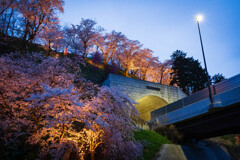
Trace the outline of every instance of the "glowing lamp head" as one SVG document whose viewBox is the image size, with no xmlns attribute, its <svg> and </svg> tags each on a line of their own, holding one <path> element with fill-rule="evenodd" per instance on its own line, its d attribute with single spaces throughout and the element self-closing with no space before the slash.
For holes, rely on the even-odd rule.
<svg viewBox="0 0 240 160">
<path fill-rule="evenodd" d="M 203 16 L 201 15 L 197 15 L 196 18 L 198 22 L 202 21 L 203 20 Z"/>
</svg>

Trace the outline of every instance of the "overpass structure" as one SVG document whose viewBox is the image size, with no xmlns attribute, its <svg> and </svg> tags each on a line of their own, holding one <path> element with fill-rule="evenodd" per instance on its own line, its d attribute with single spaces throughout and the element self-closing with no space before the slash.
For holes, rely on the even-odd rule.
<svg viewBox="0 0 240 160">
<path fill-rule="evenodd" d="M 212 105 L 209 99 L 208 88 L 204 89 L 194 94 L 174 102 L 151 112 L 150 128 L 156 129 L 162 126 L 173 124 L 184 134 L 185 138 L 191 138 L 202 139 L 221 135 L 230 134 L 240 133 L 240 74 L 235 76 L 216 84 L 215 86 L 210 86 L 213 94 L 213 103 Z"/>
<path fill-rule="evenodd" d="M 120 90 L 126 94 L 128 94 L 132 100 L 136 101 L 138 103 L 136 107 L 139 113 L 140 118 L 146 121 L 149 121 L 151 117 L 150 112 L 168 104 L 172 103 L 176 101 L 185 97 L 187 96 L 177 87 L 170 86 L 141 80 L 113 74 L 109 74 L 108 78 L 102 84 L 109 87 L 113 87 Z"/>
</svg>

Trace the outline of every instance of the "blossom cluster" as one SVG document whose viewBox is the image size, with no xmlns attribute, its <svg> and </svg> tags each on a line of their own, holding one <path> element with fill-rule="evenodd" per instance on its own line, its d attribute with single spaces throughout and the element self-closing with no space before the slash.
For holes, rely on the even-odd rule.
<svg viewBox="0 0 240 160">
<path fill-rule="evenodd" d="M 33 159 L 85 159 L 90 156 L 93 159 L 136 159 L 142 155 L 142 145 L 134 139 L 133 132 L 134 126 L 130 117 L 137 114 L 137 112 L 133 105 L 134 103 L 129 97 L 116 90 L 105 87 L 100 87 L 84 79 L 80 73 L 79 62 L 72 58 L 65 57 L 59 58 L 47 57 L 37 53 L 31 54 L 24 54 L 12 53 L 0 57 L 0 107 L 0 134 L 1 148 L 4 148 L 2 156 L 7 155 L 9 159 L 19 157 Z"/>
</svg>

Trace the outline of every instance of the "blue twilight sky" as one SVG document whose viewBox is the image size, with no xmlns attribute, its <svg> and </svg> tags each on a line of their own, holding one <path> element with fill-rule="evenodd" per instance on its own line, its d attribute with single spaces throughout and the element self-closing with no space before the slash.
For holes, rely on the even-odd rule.
<svg viewBox="0 0 240 160">
<path fill-rule="evenodd" d="M 65 0 L 65 13 L 60 15 L 61 24 L 79 24 L 81 18 L 88 18 L 96 20 L 100 26 L 104 28 L 109 32 L 113 30 L 124 33 L 129 39 L 138 40 L 146 47 L 154 51 L 154 56 L 158 56 L 161 61 L 169 59 L 172 52 L 178 49 L 187 52 L 187 56 L 192 56 L 196 59 L 199 59 L 203 67 L 202 53 L 201 49 L 195 16 L 200 13 L 204 15 L 204 20 L 200 23 L 201 28 L 208 69 L 210 74 L 221 73 L 228 78 L 240 73 L 240 0 Z"/>
</svg>

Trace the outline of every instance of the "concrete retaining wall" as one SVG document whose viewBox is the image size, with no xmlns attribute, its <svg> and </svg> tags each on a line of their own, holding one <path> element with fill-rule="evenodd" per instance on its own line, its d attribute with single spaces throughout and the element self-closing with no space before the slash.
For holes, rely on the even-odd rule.
<svg viewBox="0 0 240 160">
<path fill-rule="evenodd" d="M 111 74 L 110 73 L 107 79 L 107 80 L 102 84 L 109 87 L 114 87 L 121 90 L 122 91 L 127 94 L 135 101 L 139 100 L 140 98 L 149 95 L 154 95 L 159 97 L 163 99 L 169 103 L 171 103 L 178 100 L 183 98 L 187 96 L 177 87 L 170 86 L 166 85 L 163 85 L 156 83 L 140 80 L 132 78 L 128 78 L 128 77 Z M 160 91 L 152 89 L 147 89 L 147 85 L 148 87 L 152 87 L 158 89 L 159 87 Z"/>
</svg>

